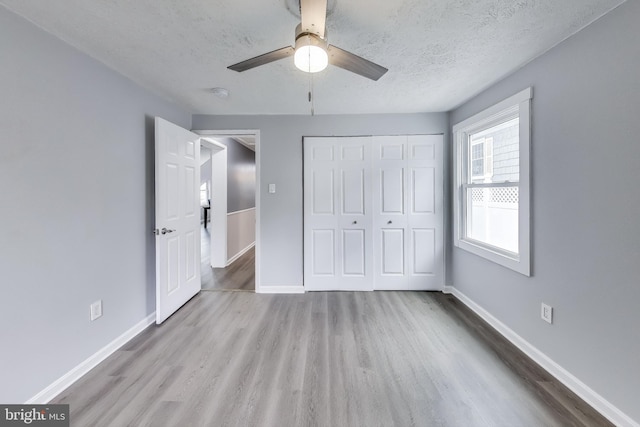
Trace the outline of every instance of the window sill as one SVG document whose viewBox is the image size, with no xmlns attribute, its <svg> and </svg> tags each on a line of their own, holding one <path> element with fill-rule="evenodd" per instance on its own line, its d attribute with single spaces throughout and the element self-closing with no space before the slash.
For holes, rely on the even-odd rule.
<svg viewBox="0 0 640 427">
<path fill-rule="evenodd" d="M 473 254 L 515 271 L 528 277 L 531 275 L 530 272 L 529 256 L 523 256 L 505 251 L 501 251 L 497 248 L 493 248 L 476 243 L 468 240 L 456 239 L 455 246 Z"/>
</svg>

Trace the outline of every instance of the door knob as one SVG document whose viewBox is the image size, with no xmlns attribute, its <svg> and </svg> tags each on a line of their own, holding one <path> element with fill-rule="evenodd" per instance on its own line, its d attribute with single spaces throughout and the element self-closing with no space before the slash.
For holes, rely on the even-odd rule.
<svg viewBox="0 0 640 427">
<path fill-rule="evenodd" d="M 353 221 L 353 224 L 357 224 L 357 221 Z"/>
<path fill-rule="evenodd" d="M 162 234 L 164 235 L 170 233 L 174 232 L 175 230 L 164 228 L 162 228 L 161 233 Z"/>
<path fill-rule="evenodd" d="M 386 223 L 388 224 L 392 224 L 392 221 L 390 220 Z"/>
</svg>

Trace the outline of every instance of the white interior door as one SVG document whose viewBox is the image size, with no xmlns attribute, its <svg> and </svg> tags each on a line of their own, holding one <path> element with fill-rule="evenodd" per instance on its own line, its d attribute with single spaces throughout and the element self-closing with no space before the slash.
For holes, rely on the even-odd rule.
<svg viewBox="0 0 640 427">
<path fill-rule="evenodd" d="M 371 215 L 370 211 L 369 192 L 371 171 L 370 158 L 370 138 L 337 138 L 304 138 L 304 285 L 306 290 L 373 290 L 372 269 Z"/>
<path fill-rule="evenodd" d="M 189 131 L 160 118 L 155 117 L 155 176 L 156 200 L 155 204 L 156 220 L 156 324 L 161 323 L 201 290 L 200 267 L 200 203 L 199 198 L 200 164 L 199 136 Z"/>
<path fill-rule="evenodd" d="M 443 284 L 444 255 L 443 226 L 443 178 L 442 165 L 443 135 L 414 135 L 410 136 L 373 136 L 373 190 L 374 270 L 375 290 L 442 290 Z"/>
</svg>

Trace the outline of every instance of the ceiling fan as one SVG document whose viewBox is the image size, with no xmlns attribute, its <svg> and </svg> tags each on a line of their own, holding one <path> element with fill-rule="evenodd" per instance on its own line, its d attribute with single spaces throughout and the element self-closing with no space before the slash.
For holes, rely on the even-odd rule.
<svg viewBox="0 0 640 427">
<path fill-rule="evenodd" d="M 329 63 L 333 65 L 376 81 L 386 73 L 388 69 L 349 52 L 327 43 L 325 22 L 327 11 L 327 0 L 300 0 L 301 23 L 295 29 L 295 47 L 287 46 L 229 66 L 228 69 L 241 72 L 272 62 L 289 57 L 293 55 L 296 67 L 303 71 L 312 73 L 324 70 Z"/>
</svg>

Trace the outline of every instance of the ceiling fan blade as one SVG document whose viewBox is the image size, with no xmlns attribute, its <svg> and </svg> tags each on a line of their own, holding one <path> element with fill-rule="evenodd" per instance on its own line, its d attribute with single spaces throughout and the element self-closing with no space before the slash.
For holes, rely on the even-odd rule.
<svg viewBox="0 0 640 427">
<path fill-rule="evenodd" d="M 365 59 L 359 56 L 332 45 L 329 45 L 327 50 L 329 58 L 328 59 L 330 64 L 344 69 L 376 81 L 386 73 L 388 69 Z"/>
<path fill-rule="evenodd" d="M 325 31 L 327 8 L 327 0 L 300 0 L 301 25 L 304 32 L 310 32 L 318 35 L 324 39 L 325 35 Z"/>
<path fill-rule="evenodd" d="M 295 51 L 294 47 L 288 46 L 244 61 L 237 63 L 226 68 L 239 72 L 245 71 L 256 67 L 288 57 L 293 55 Z"/>
</svg>

